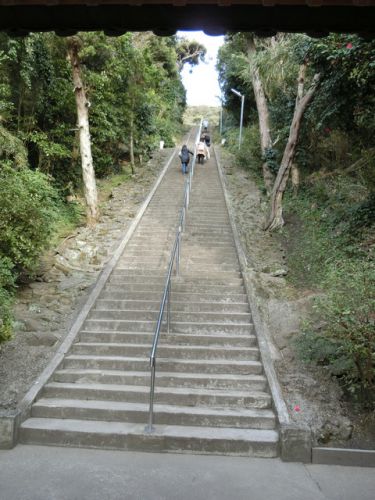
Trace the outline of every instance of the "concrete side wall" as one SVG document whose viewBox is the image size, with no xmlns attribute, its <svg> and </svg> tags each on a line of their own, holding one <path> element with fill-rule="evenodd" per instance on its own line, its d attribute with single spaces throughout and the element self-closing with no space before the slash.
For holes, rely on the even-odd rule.
<svg viewBox="0 0 375 500">
<path fill-rule="evenodd" d="M 274 366 L 273 359 L 278 358 L 275 354 L 275 350 L 268 327 L 259 310 L 255 287 L 252 281 L 245 253 L 242 248 L 232 209 L 229 201 L 229 197 L 226 191 L 225 180 L 220 164 L 220 159 L 215 148 L 215 153 L 220 177 L 230 218 L 244 282 L 251 310 L 265 372 L 270 388 L 273 400 L 274 408 L 278 417 L 280 434 L 280 453 L 282 460 L 286 461 L 310 463 L 312 446 L 311 431 L 306 427 L 299 427 L 291 421 L 276 373 Z"/>
</svg>

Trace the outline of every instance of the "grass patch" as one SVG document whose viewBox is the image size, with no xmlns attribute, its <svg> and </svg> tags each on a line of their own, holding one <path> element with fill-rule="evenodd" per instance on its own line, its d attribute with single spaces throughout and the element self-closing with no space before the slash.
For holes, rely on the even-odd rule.
<svg viewBox="0 0 375 500">
<path fill-rule="evenodd" d="M 339 177 L 332 180 L 317 183 L 302 190 L 298 197 L 287 195 L 285 206 L 289 222 L 284 231 L 288 247 L 289 279 L 299 288 L 311 287 L 321 291 L 321 295 L 316 300 L 312 318 L 305 326 L 301 335 L 297 340 L 297 347 L 303 360 L 327 368 L 333 376 L 338 378 L 347 392 L 366 406 L 373 406 L 375 389 L 375 262 L 374 258 L 375 212 L 374 195 L 364 186 L 350 178 Z"/>
<path fill-rule="evenodd" d="M 100 204 L 106 201 L 111 197 L 111 193 L 113 189 L 119 186 L 124 183 L 128 182 L 133 177 L 131 172 L 131 168 L 130 164 L 125 164 L 123 172 L 108 177 L 97 180 L 97 185 L 99 200 Z"/>
</svg>

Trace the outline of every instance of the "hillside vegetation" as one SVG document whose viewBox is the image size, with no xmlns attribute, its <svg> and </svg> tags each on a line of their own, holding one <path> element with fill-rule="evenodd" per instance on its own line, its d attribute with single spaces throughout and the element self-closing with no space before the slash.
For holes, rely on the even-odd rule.
<svg viewBox="0 0 375 500">
<path fill-rule="evenodd" d="M 197 123 L 201 118 L 208 119 L 210 126 L 218 126 L 219 122 L 220 114 L 220 108 L 216 107 L 208 106 L 190 106 L 186 108 L 183 116 L 183 120 L 185 124 L 189 125 L 193 125 Z"/>
<path fill-rule="evenodd" d="M 348 35 L 331 35 L 316 41 L 302 35 L 279 34 L 271 39 L 256 39 L 250 34 L 239 33 L 228 36 L 220 52 L 218 67 L 225 100 L 224 129 L 228 144 L 236 155 L 238 165 L 254 174 L 269 203 L 269 213 L 264 225 L 269 231 L 278 229 L 285 244 L 288 269 L 287 277 L 297 288 L 313 290 L 318 297 L 310 319 L 295 342 L 295 348 L 304 360 L 328 370 L 341 384 L 347 396 L 370 408 L 374 407 L 375 379 L 375 153 L 374 147 L 375 125 L 375 42 Z M 238 152 L 238 122 L 240 99 L 230 91 L 234 87 L 245 94 L 245 127 L 243 144 Z"/>
<path fill-rule="evenodd" d="M 172 37 L 158 37 L 150 33 L 129 33 L 119 37 L 112 38 L 99 33 L 81 33 L 72 37 L 63 38 L 51 33 L 34 33 L 22 38 L 13 38 L 4 33 L 0 34 L 0 343 L 12 335 L 12 298 L 18 282 L 32 278 L 41 254 L 61 232 L 66 231 L 82 220 L 85 209 L 88 223 L 95 224 L 100 216 L 99 198 L 96 187 L 96 177 L 104 179 L 121 174 L 131 175 L 142 165 L 163 139 L 166 147 L 173 146 L 180 131 L 185 104 L 185 90 L 181 81 L 180 72 L 186 64 L 194 65 L 204 60 L 205 50 L 199 43 Z"/>
</svg>

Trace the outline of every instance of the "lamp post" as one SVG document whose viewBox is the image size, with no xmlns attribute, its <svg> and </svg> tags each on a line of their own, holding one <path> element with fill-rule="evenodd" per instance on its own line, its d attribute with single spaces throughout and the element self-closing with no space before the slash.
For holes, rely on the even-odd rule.
<svg viewBox="0 0 375 500">
<path fill-rule="evenodd" d="M 241 148 L 242 138 L 242 134 L 243 118 L 244 106 L 244 102 L 245 96 L 238 91 L 232 88 L 231 87 L 231 91 L 239 97 L 241 98 L 241 108 L 240 123 L 239 142 L 239 149 Z"/>
<path fill-rule="evenodd" d="M 216 95 L 215 97 L 219 100 L 220 104 L 220 119 L 219 123 L 220 127 L 220 136 L 222 135 L 223 127 L 223 98 L 220 96 Z"/>
<path fill-rule="evenodd" d="M 220 136 L 222 135 L 223 125 L 223 107 L 221 103 L 220 112 Z"/>
</svg>

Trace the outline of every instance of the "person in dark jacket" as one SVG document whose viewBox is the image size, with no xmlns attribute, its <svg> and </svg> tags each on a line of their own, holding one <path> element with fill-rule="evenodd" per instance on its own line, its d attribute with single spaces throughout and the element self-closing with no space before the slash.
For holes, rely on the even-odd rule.
<svg viewBox="0 0 375 500">
<path fill-rule="evenodd" d="M 182 173 L 184 174 L 188 173 L 188 165 L 190 160 L 190 156 L 188 155 L 192 155 L 192 157 L 194 153 L 189 150 L 186 145 L 183 145 L 179 154 L 179 155 L 181 162 Z"/>
</svg>

